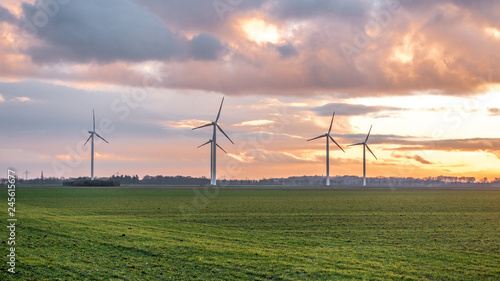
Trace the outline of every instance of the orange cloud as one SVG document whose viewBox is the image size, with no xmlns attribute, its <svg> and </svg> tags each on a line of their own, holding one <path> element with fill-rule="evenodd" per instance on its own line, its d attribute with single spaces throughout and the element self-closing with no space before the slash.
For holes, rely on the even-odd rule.
<svg viewBox="0 0 500 281">
<path fill-rule="evenodd" d="M 188 128 L 190 129 L 201 126 L 205 124 L 211 123 L 211 121 L 208 121 L 191 119 L 190 120 L 170 121 L 166 121 L 162 124 L 164 124 L 164 127 L 181 128 Z"/>
<path fill-rule="evenodd" d="M 251 121 L 246 121 L 236 124 L 232 125 L 235 126 L 260 126 L 273 124 L 276 121 L 268 120 L 253 120 Z"/>
</svg>

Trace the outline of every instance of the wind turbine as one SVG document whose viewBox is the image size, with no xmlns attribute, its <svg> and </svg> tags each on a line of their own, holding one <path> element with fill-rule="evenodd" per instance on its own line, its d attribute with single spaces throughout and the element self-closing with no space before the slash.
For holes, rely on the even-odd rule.
<svg viewBox="0 0 500 281">
<path fill-rule="evenodd" d="M 378 160 L 374 153 L 371 150 L 367 144 L 368 138 L 369 138 L 372 127 L 372 124 L 364 142 L 350 145 L 347 146 L 352 146 L 363 145 L 363 186 L 366 186 L 366 161 L 365 152 L 367 148 L 371 154 Z"/>
<path fill-rule="evenodd" d="M 213 169 L 213 159 L 214 155 L 213 157 L 212 152 L 211 150 L 210 158 L 211 168 L 211 172 Z M 199 148 L 208 144 L 208 143 L 212 143 L 213 142 L 211 138 L 210 140 L 209 140 L 203 144 L 197 147 L 198 148 Z M 220 144 L 217 144 L 215 145 L 225 153 L 227 154 L 227 152 L 220 146 L 218 145 Z"/>
<path fill-rule="evenodd" d="M 95 131 L 95 119 L 94 108 L 93 110 L 93 127 L 92 131 L 88 131 L 88 132 L 90 135 L 84 145 L 90 140 L 91 140 L 91 180 L 94 180 L 94 135 L 95 135 L 107 143 L 109 143 Z"/>
<path fill-rule="evenodd" d="M 234 144 L 234 143 L 228 136 L 221 128 L 217 123 L 219 119 L 224 99 L 224 97 L 223 96 L 222 101 L 216 118 L 213 122 L 191 129 L 194 130 L 199 129 L 204 127 L 213 126 L 213 135 L 211 140 L 200 146 L 200 147 L 206 144 L 211 143 L 211 180 L 210 184 L 212 185 L 216 185 L 216 147 L 218 147 L 224 151 L 225 152 L 216 142 L 216 133 L 218 128 L 230 142 Z"/>
<path fill-rule="evenodd" d="M 332 118 L 329 130 L 328 129 L 328 133 L 319 136 L 308 140 L 306 141 L 309 141 L 325 137 L 326 139 L 326 185 L 328 186 L 330 185 L 329 168 L 329 142 L 330 138 L 345 154 L 345 152 L 335 140 L 331 137 L 330 133 L 331 131 L 334 118 L 335 112 L 333 112 Z"/>
</svg>

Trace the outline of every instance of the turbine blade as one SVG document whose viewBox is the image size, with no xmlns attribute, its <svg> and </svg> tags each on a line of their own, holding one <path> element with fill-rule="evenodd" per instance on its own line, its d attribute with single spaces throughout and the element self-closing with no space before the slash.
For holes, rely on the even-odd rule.
<svg viewBox="0 0 500 281">
<path fill-rule="evenodd" d="M 345 153 L 345 152 L 341 146 L 329 135 L 328 135 L 331 140 Z"/>
<path fill-rule="evenodd" d="M 234 143 L 228 136 L 221 128 L 218 124 L 216 124 L 217 128 L 225 135 L 232 144 L 234 144 Z"/>
<path fill-rule="evenodd" d="M 366 147 L 375 158 L 375 159 L 379 160 L 378 159 L 368 146 L 368 145 L 365 144 Z"/>
<path fill-rule="evenodd" d="M 334 118 L 335 112 L 334 110 L 332 117 L 331 123 L 328 131 L 328 134 L 330 134 L 332 127 L 333 122 Z"/>
<path fill-rule="evenodd" d="M 191 129 L 194 130 L 199 129 L 205 127 L 213 125 L 212 123 L 209 123 L 204 125 Z"/>
<path fill-rule="evenodd" d="M 199 148 L 207 144 L 212 142 L 212 140 L 208 140 L 208 141 L 201 145 L 196 148 Z"/>
<path fill-rule="evenodd" d="M 220 116 L 222 106 L 223 104 L 224 98 L 223 96 L 222 101 L 218 112 L 215 122 L 217 122 Z"/>
<path fill-rule="evenodd" d="M 95 117 L 94 108 L 93 111 L 93 130 L 95 133 Z"/>
<path fill-rule="evenodd" d="M 325 135 L 321 135 L 319 136 L 308 140 L 306 141 L 310 141 L 321 138 L 327 136 Z"/>
<path fill-rule="evenodd" d="M 224 152 L 227 154 L 227 153 L 222 147 L 217 144 L 216 144 L 218 148 L 219 148 Z"/>
<path fill-rule="evenodd" d="M 360 145 L 365 144 L 363 143 L 357 143 L 355 144 L 347 145 L 348 147 Z"/>
<path fill-rule="evenodd" d="M 366 138 L 365 143 L 366 143 L 370 135 L 371 130 L 372 128 L 372 124 L 370 128 L 370 129 Z"/>
<path fill-rule="evenodd" d="M 84 144 L 85 146 L 87 142 L 91 139 L 92 135 L 92 133 Z"/>
<path fill-rule="evenodd" d="M 104 138 L 99 135 L 100 134 L 95 133 L 95 135 L 96 135 L 101 139 L 104 141 L 109 144 L 109 142 L 104 139 Z"/>
</svg>

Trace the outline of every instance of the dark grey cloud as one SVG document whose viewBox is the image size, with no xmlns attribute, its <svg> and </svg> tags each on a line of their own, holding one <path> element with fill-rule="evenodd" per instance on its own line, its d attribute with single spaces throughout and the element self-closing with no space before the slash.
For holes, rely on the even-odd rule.
<svg viewBox="0 0 500 281">
<path fill-rule="evenodd" d="M 449 139 L 435 140 L 431 139 L 427 140 L 418 139 L 414 137 L 392 136 L 382 135 L 378 135 L 370 138 L 370 142 L 379 143 L 401 145 L 396 148 L 391 148 L 391 150 L 406 151 L 423 151 L 427 150 L 438 151 L 455 151 L 476 152 L 480 151 L 490 153 L 500 159 L 500 138 L 476 138 L 454 139 Z"/>
<path fill-rule="evenodd" d="M 451 152 L 455 151 L 476 152 L 480 151 L 493 154 L 500 159 L 500 138 L 475 138 L 453 139 L 444 139 L 438 140 L 430 139 L 426 140 L 420 137 L 395 135 L 375 134 L 376 127 L 374 127 L 369 138 L 368 144 L 387 144 L 399 146 L 395 148 L 390 148 L 391 151 L 444 151 Z M 355 143 L 362 141 L 366 138 L 366 134 L 337 134 L 337 137 L 344 139 L 348 143 Z M 417 155 L 415 155 L 408 158 L 419 162 L 423 164 L 434 164 Z M 394 152 L 392 156 L 398 158 Z"/>
<path fill-rule="evenodd" d="M 59 7 L 59 11 L 47 20 L 46 24 L 36 30 L 36 35 L 44 43 L 30 47 L 27 51 L 35 63 L 55 63 L 63 61 L 108 63 L 121 60 L 136 62 L 151 60 L 188 59 L 215 60 L 221 52 L 223 46 L 220 40 L 209 34 L 202 34 L 194 37 L 194 41 L 190 41 L 181 33 L 171 31 L 159 17 L 153 14 L 147 9 L 131 1 L 110 0 L 106 1 L 91 0 L 87 1 L 81 1 L 75 0 Z M 41 2 L 37 1 L 34 5 L 23 3 L 23 16 L 27 19 L 33 19 L 35 15 L 40 9 Z"/>
<path fill-rule="evenodd" d="M 396 150 L 427 150 L 466 151 L 495 151 L 500 150 L 500 138 L 472 138 L 470 139 L 448 139 L 440 140 L 418 141 L 413 140 L 393 142 L 393 143 L 398 144 L 404 144 Z"/>
<path fill-rule="evenodd" d="M 475 138 L 453 139 L 426 139 L 421 137 L 383 134 L 376 134 L 376 127 L 374 126 L 368 142 L 370 144 L 383 144 L 400 145 L 396 148 L 390 148 L 390 150 L 407 151 L 441 150 L 444 151 L 467 151 L 471 152 L 476 151 L 485 151 L 497 154 L 500 156 L 500 138 Z M 367 136 L 364 134 L 341 134 L 338 136 L 352 141 L 361 140 Z M 366 132 L 368 134 L 368 127 Z"/>
<path fill-rule="evenodd" d="M 394 158 L 402 159 L 401 158 L 405 159 L 414 160 L 422 164 L 428 165 L 433 164 L 435 164 L 425 159 L 421 156 L 417 155 L 399 154 L 393 152 L 391 155 Z"/>
<path fill-rule="evenodd" d="M 7 9 L 1 6 L 0 7 L 0 22 L 15 23 L 17 20 L 17 18 Z"/>
<path fill-rule="evenodd" d="M 296 48 L 290 43 L 285 43 L 287 44 L 277 45 L 273 45 L 280 54 L 281 58 L 285 59 L 289 57 L 293 57 L 298 55 L 298 52 Z"/>
<path fill-rule="evenodd" d="M 321 116 L 331 116 L 333 111 L 335 111 L 336 115 L 353 116 L 361 115 L 371 113 L 376 113 L 384 111 L 397 111 L 402 110 L 401 108 L 386 106 L 368 106 L 356 104 L 334 103 L 331 103 L 310 109 L 315 112 Z"/>
<path fill-rule="evenodd" d="M 205 33 L 200 34 L 200 35 L 193 37 L 190 42 L 191 52 L 194 59 L 201 60 L 216 60 L 223 51 L 225 49 L 220 40 L 212 35 Z"/>
<path fill-rule="evenodd" d="M 77 0 L 60 7 L 59 12 L 47 20 L 47 24 L 38 29 L 37 36 L 44 41 L 44 45 L 31 47 L 28 51 L 34 61 L 43 63 L 64 60 L 83 62 L 91 61 L 106 62 L 119 60 L 140 61 L 154 59 L 166 59 L 175 55 L 180 51 L 176 36 L 163 23 L 158 17 L 153 16 L 146 10 L 129 1 L 121 1 L 117 0 L 101 1 L 96 0 L 82 1 Z M 23 14 L 26 19 L 33 19 L 35 14 L 40 8 L 41 3 L 37 2 L 33 5 L 23 3 Z"/>
<path fill-rule="evenodd" d="M 369 136 L 368 144 L 398 144 L 402 146 L 412 141 L 417 141 L 422 139 L 411 136 L 406 136 L 390 134 L 377 134 L 377 127 L 373 126 Z M 358 143 L 365 140 L 370 128 L 367 126 L 365 133 L 357 134 L 335 134 L 340 138 L 344 139 L 346 144 L 351 144 Z"/>
<path fill-rule="evenodd" d="M 413 158 L 416 161 L 426 165 L 433 164 L 433 163 L 429 161 L 418 155 L 414 155 Z"/>
<path fill-rule="evenodd" d="M 354 0 L 350 1 L 336 0 L 310 0 L 306 1 L 302 0 L 278 0 L 274 1 L 268 1 L 272 4 L 269 13 L 283 19 L 304 19 L 314 17 L 321 15 L 339 16 L 344 17 L 355 18 L 362 17 L 366 12 L 371 2 Z"/>
<path fill-rule="evenodd" d="M 153 13 L 161 17 L 163 21 L 174 28 L 181 30 L 189 30 L 201 32 L 213 31 L 218 29 L 223 25 L 227 24 L 227 20 L 231 17 L 237 16 L 240 13 L 258 8 L 267 1 L 263 0 L 255 0 L 249 1 L 241 0 L 237 1 L 229 0 L 172 0 L 168 1 L 154 0 L 135 0 L 139 5 L 143 5 Z"/>
</svg>

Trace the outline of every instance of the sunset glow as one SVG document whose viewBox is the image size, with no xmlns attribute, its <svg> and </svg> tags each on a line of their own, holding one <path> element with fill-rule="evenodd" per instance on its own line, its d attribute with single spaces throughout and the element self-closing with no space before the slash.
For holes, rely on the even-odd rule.
<svg viewBox="0 0 500 281">
<path fill-rule="evenodd" d="M 268 23 L 260 19 L 255 19 L 255 18 L 247 21 L 243 23 L 242 27 L 244 31 L 247 35 L 249 39 L 258 43 L 278 43 L 280 36 L 276 26 Z"/>
<path fill-rule="evenodd" d="M 500 38 L 500 30 L 496 28 L 490 27 L 489 27 L 485 29 L 486 33 L 496 38 Z"/>
<path fill-rule="evenodd" d="M 335 115 L 331 133 L 346 152 L 330 145 L 331 175 L 362 175 L 362 149 L 346 145 L 362 142 L 371 125 L 370 146 L 379 159 L 368 158 L 368 176 L 424 177 L 444 175 L 500 178 L 500 64 L 498 60 L 500 45 L 499 17 L 500 1 L 483 1 L 477 6 L 464 1 L 401 1 L 396 9 L 384 1 L 353 1 L 343 5 L 327 1 L 313 1 L 304 6 L 300 1 L 252 1 L 217 12 L 210 1 L 201 2 L 195 7 L 181 1 L 167 1 L 159 3 L 128 1 L 103 3 L 99 1 L 72 1 L 58 6 L 58 10 L 38 27 L 33 23 L 34 13 L 43 10 L 39 1 L 8 1 L 0 3 L 0 145 L 0 169 L 14 168 L 31 171 L 34 178 L 43 170 L 45 176 L 76 177 L 89 175 L 90 148 L 84 143 L 92 126 L 92 109 L 96 110 L 97 130 L 110 143 L 96 142 L 96 176 L 108 176 L 115 174 L 209 176 L 210 149 L 198 146 L 212 138 L 212 130 L 191 130 L 215 120 L 221 101 L 225 97 L 220 123 L 235 145 L 219 134 L 217 141 L 229 154 L 218 153 L 218 178 L 252 179 L 325 174 L 325 141 L 305 141 L 328 131 L 333 110 Z"/>
</svg>

